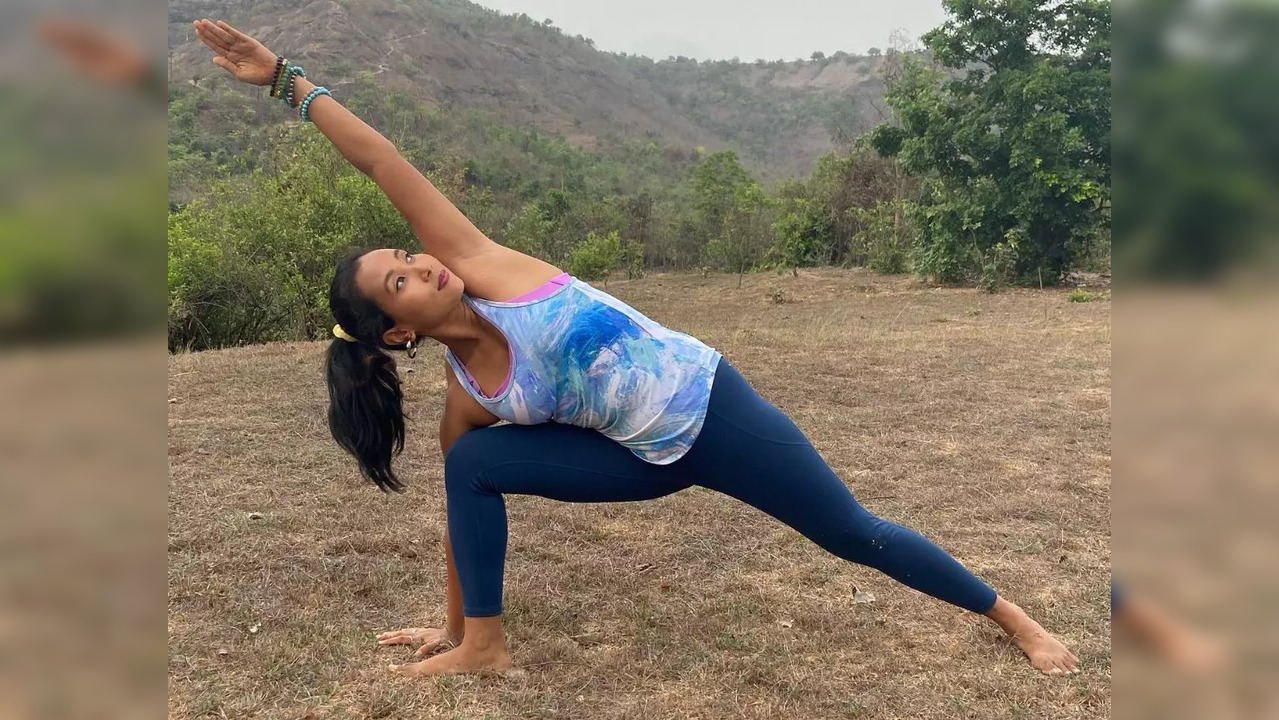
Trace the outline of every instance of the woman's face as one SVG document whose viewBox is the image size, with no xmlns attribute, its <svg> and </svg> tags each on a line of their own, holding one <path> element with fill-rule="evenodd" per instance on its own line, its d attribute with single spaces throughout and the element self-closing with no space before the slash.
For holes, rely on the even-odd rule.
<svg viewBox="0 0 1279 720">
<path fill-rule="evenodd" d="M 397 331 L 411 330 L 421 334 L 439 325 L 454 311 L 464 291 L 464 283 L 440 263 L 435 257 L 422 253 L 407 253 L 401 250 L 382 249 L 368 252 L 360 258 L 356 270 L 356 286 L 361 295 L 373 301 L 397 323 L 388 334 L 387 344 L 401 344 L 408 339 L 400 340 Z"/>
</svg>

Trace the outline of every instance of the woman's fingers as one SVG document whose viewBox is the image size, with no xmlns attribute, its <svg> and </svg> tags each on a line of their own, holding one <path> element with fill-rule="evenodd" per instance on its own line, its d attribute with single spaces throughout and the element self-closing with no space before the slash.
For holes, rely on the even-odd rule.
<svg viewBox="0 0 1279 720">
<path fill-rule="evenodd" d="M 205 21 L 202 26 L 206 32 L 228 49 L 234 45 L 236 41 L 235 36 L 216 24 L 211 22 Z"/>
<path fill-rule="evenodd" d="M 209 28 L 213 26 L 206 21 L 197 21 L 194 23 L 196 30 L 197 36 L 204 44 L 217 53 L 225 55 L 229 48 L 220 38 L 212 33 Z"/>
<path fill-rule="evenodd" d="M 445 638 L 441 638 L 426 642 L 415 653 L 415 657 L 424 657 L 433 654 L 442 649 L 447 649 L 451 645 Z"/>
<path fill-rule="evenodd" d="M 226 58 L 221 56 L 216 56 L 212 59 L 215 64 L 234 75 L 236 74 L 236 65 Z"/>
<path fill-rule="evenodd" d="M 209 31 L 210 22 L 206 20 L 200 19 L 194 21 L 193 25 L 198 35 L 202 37 L 206 42 L 210 41 L 222 47 L 222 42 Z"/>
<path fill-rule="evenodd" d="M 382 633 L 377 636 L 379 645 L 391 645 L 412 644 L 417 636 L 425 631 L 420 628 L 410 628 Z"/>
<path fill-rule="evenodd" d="M 240 42 L 252 43 L 256 42 L 255 39 L 238 30 L 224 21 L 219 20 L 217 24 L 219 28 L 228 33 L 236 40 Z"/>
<path fill-rule="evenodd" d="M 218 55 L 225 55 L 226 49 L 222 47 L 197 28 L 197 36 L 201 41 L 204 44 L 212 50 Z"/>
<path fill-rule="evenodd" d="M 410 628 L 382 633 L 377 636 L 378 644 L 384 646 L 421 644 L 414 654 L 418 657 L 425 657 L 453 646 L 444 631 L 436 629 L 422 628 Z"/>
<path fill-rule="evenodd" d="M 449 640 L 448 634 L 436 630 L 427 641 L 413 654 L 419 657 L 426 657 L 442 650 L 450 650 L 454 642 Z"/>
</svg>

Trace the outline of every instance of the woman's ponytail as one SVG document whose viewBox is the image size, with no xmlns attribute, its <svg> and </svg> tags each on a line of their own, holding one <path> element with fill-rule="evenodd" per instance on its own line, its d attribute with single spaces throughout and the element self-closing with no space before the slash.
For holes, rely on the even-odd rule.
<svg viewBox="0 0 1279 720">
<path fill-rule="evenodd" d="M 403 450 L 405 438 L 405 426 L 402 401 L 403 397 L 395 362 L 391 356 L 372 345 L 335 338 L 328 349 L 326 365 L 326 379 L 330 400 L 328 423 L 333 436 L 338 444 L 357 459 L 362 474 L 384 491 L 401 491 L 403 487 L 391 468 L 392 457 Z"/>
<path fill-rule="evenodd" d="M 330 290 L 330 307 L 343 334 L 331 341 L 326 358 L 326 380 L 330 401 L 328 421 L 332 435 L 339 445 L 355 457 L 364 476 L 384 491 L 402 491 L 404 487 L 391 468 L 392 457 L 403 450 L 405 438 L 405 420 L 403 412 L 403 396 L 395 361 L 385 350 L 384 333 L 393 326 L 394 321 L 374 303 L 360 295 L 355 284 L 356 271 L 362 252 L 355 252 L 339 263 Z"/>
</svg>

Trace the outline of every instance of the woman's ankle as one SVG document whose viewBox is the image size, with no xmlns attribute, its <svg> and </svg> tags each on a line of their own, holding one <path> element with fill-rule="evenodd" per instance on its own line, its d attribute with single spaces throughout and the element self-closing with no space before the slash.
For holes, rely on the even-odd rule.
<svg viewBox="0 0 1279 720">
<path fill-rule="evenodd" d="M 502 619 L 501 615 L 491 617 L 466 617 L 465 622 L 465 628 L 461 647 L 476 651 L 492 651 L 499 650 L 504 652 L 506 647 Z"/>
<path fill-rule="evenodd" d="M 1002 628 L 1008 630 L 1024 623 L 1028 618 L 1025 612 L 1017 605 L 1008 601 L 1001 597 L 997 597 L 995 603 L 990 610 L 986 613 L 986 617 L 997 623 Z"/>
</svg>

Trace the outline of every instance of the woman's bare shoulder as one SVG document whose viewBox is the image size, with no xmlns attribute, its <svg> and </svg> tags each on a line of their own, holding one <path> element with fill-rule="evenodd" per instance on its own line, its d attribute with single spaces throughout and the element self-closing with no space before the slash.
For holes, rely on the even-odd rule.
<svg viewBox="0 0 1279 720">
<path fill-rule="evenodd" d="M 495 243 L 481 251 L 453 261 L 450 270 L 464 282 L 468 294 L 483 299 L 501 302 L 531 292 L 562 273 L 561 269 L 549 263 Z"/>
</svg>

